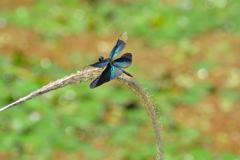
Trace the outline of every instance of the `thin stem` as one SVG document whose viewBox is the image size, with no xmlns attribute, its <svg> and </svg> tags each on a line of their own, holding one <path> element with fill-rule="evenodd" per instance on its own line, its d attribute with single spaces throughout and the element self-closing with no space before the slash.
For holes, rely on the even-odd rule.
<svg viewBox="0 0 240 160">
<path fill-rule="evenodd" d="M 151 99 L 146 90 L 141 87 L 133 78 L 129 77 L 124 74 L 115 79 L 117 80 L 133 91 L 138 97 L 140 101 L 144 106 L 147 111 L 149 117 L 154 130 L 154 132 L 156 136 L 157 145 L 158 149 L 158 156 L 155 158 L 158 160 L 163 160 L 164 158 L 164 151 L 163 151 L 161 135 L 160 122 L 158 119 L 158 115 Z M 98 68 L 96 69 L 90 69 L 79 72 L 58 80 L 54 82 L 49 83 L 48 85 L 44 86 L 43 87 L 16 101 L 0 109 L 0 113 L 1 112 L 9 108 L 25 101 L 33 98 L 55 89 L 61 88 L 68 85 L 80 83 L 84 81 L 88 81 L 96 78 L 102 71 L 103 70 Z"/>
<path fill-rule="evenodd" d="M 160 122 L 158 119 L 158 112 L 155 111 L 157 110 L 155 107 L 152 102 L 150 97 L 145 89 L 138 84 L 134 79 L 124 75 L 125 76 L 119 76 L 117 80 L 133 91 L 138 97 L 140 101 L 147 111 L 149 117 L 153 127 L 156 138 L 158 151 L 158 154 L 156 158 L 158 160 L 163 160 L 164 158 L 164 150 L 163 150 L 161 134 Z"/>
</svg>

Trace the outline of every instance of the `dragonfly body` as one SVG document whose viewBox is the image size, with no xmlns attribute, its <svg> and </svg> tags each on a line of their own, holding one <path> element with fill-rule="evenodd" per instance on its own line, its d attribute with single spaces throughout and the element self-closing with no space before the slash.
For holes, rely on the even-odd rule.
<svg viewBox="0 0 240 160">
<path fill-rule="evenodd" d="M 99 62 L 89 65 L 90 66 L 100 68 L 107 66 L 101 75 L 94 80 L 90 85 L 91 90 L 92 89 L 101 85 L 104 83 L 105 83 L 116 78 L 122 74 L 123 73 L 131 77 L 133 76 L 121 68 L 126 68 L 130 66 L 132 62 L 132 54 L 130 53 L 126 53 L 119 58 L 115 60 L 113 60 L 123 49 L 125 47 L 127 39 L 127 33 L 125 32 L 121 34 L 116 44 L 112 50 L 110 54 L 110 57 L 105 59 L 101 56 L 100 58 L 99 56 Z"/>
</svg>

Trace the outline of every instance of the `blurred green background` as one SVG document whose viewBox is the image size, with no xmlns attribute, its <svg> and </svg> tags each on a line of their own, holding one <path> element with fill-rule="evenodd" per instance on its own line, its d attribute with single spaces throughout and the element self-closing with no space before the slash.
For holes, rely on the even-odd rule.
<svg viewBox="0 0 240 160">
<path fill-rule="evenodd" d="M 133 53 L 133 63 L 127 70 L 149 92 L 160 111 L 165 154 L 166 160 L 240 160 L 240 71 L 239 55 L 240 47 L 240 1 L 232 0 L 130 0 L 101 1 L 97 0 L 82 1 L 76 0 L 37 0 L 0 0 L 0 108 L 53 81 L 81 70 L 85 66 L 97 61 L 99 56 L 108 57 L 120 34 L 124 31 L 128 31 L 128 42 L 122 53 L 129 52 Z M 145 109 L 139 102 L 133 92 L 115 81 L 111 81 L 93 90 L 89 89 L 90 82 L 80 84 L 59 89 L 40 96 L 0 113 L 0 159 L 7 160 L 73 160 L 77 159 L 90 160 L 154 160 L 156 156 L 156 149 L 155 136 Z"/>
</svg>

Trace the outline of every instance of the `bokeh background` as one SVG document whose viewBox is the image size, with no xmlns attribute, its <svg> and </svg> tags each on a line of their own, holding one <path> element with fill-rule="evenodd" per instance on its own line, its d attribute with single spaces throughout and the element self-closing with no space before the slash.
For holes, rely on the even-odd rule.
<svg viewBox="0 0 240 160">
<path fill-rule="evenodd" d="M 239 54 L 240 50 L 240 1 L 234 0 L 125 0 L 102 1 L 98 0 L 81 1 L 77 0 L 37 0 L 0 0 L 0 108 L 53 81 L 81 70 L 84 66 L 96 62 L 99 56 L 108 57 L 120 34 L 124 31 L 128 31 L 128 42 L 122 53 L 129 52 L 133 53 L 133 63 L 127 70 L 149 92 L 160 111 L 165 154 L 167 160 L 240 160 L 240 58 Z M 79 85 L 65 87 L 40 96 L 0 113 L 0 159 L 7 160 L 73 160 L 77 159 L 90 160 L 154 160 L 156 156 L 155 136 L 145 109 L 131 91 L 115 81 L 111 81 L 93 90 L 89 89 L 90 81 Z"/>
</svg>

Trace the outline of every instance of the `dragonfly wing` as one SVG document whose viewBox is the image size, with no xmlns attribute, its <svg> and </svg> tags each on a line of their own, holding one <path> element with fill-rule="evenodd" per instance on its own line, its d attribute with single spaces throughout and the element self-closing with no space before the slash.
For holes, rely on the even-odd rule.
<svg viewBox="0 0 240 160">
<path fill-rule="evenodd" d="M 87 69 L 93 67 L 102 68 L 106 66 L 109 62 L 108 60 L 102 60 L 102 61 L 92 64 L 88 66 L 85 66 L 84 69 Z"/>
<path fill-rule="evenodd" d="M 123 32 L 120 36 L 116 44 L 112 50 L 110 54 L 110 59 L 114 59 L 124 48 L 127 42 L 127 32 Z"/>
<path fill-rule="evenodd" d="M 114 63 L 118 66 L 122 68 L 126 68 L 130 66 L 132 62 L 132 54 L 130 53 L 126 53 L 119 58 L 115 60 L 114 59 Z"/>
<path fill-rule="evenodd" d="M 111 73 L 110 80 L 112 80 L 116 78 L 122 74 L 123 72 L 123 70 L 113 65 L 111 65 Z"/>
<path fill-rule="evenodd" d="M 122 74 L 123 72 L 123 70 L 115 66 L 108 64 L 107 68 L 104 70 L 102 74 L 98 77 L 90 84 L 90 88 L 92 89 L 101 85 L 107 82 L 116 78 Z"/>
</svg>

